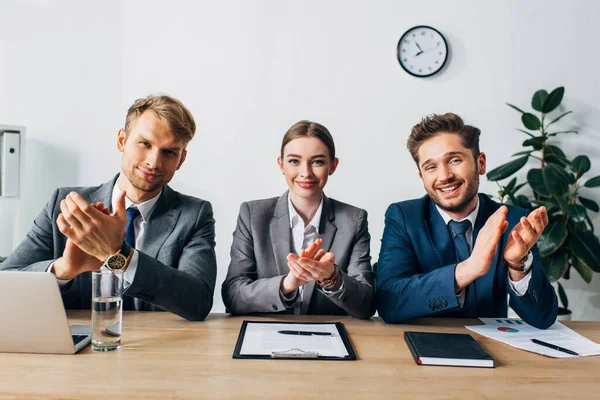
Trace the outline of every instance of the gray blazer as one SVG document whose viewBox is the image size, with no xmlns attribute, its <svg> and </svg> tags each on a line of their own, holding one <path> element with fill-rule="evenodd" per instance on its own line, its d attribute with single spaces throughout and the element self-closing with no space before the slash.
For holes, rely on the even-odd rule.
<svg viewBox="0 0 600 400">
<path fill-rule="evenodd" d="M 189 320 L 203 320 L 211 311 L 216 277 L 215 238 L 212 205 L 207 201 L 183 195 L 165 186 L 148 219 L 141 245 L 137 248 L 139 259 L 134 280 L 124 293 L 143 300 L 141 310 L 148 311 L 168 310 Z M 62 255 L 67 239 L 58 229 L 56 222 L 60 209 L 60 202 L 70 191 L 76 191 L 91 203 L 102 202 L 112 209 L 111 199 L 115 178 L 109 182 L 97 187 L 60 188 L 56 190 L 47 204 L 35 220 L 31 230 L 13 253 L 0 266 L 1 270 L 46 271 L 50 264 Z M 65 308 L 78 309 L 89 309 L 91 305 L 91 273 L 87 272 L 78 276 L 62 289 L 62 296 Z"/>
<path fill-rule="evenodd" d="M 226 280 L 222 286 L 222 296 L 228 311 L 235 314 L 259 312 L 293 312 L 293 305 L 284 304 L 280 295 L 280 282 L 289 272 L 286 258 L 293 250 L 286 192 L 281 197 L 242 203 L 231 249 L 231 259 Z M 374 292 L 374 276 L 370 263 L 370 237 L 367 224 L 367 211 L 324 197 L 322 214 L 319 231 L 319 235 L 323 240 L 323 249 L 334 253 L 344 281 L 344 289 L 336 293 L 328 295 L 319 288 L 315 288 L 315 281 L 308 283 L 304 286 L 304 301 L 302 305 L 302 314 L 349 315 L 360 318 L 369 318 L 375 313 Z"/>
</svg>

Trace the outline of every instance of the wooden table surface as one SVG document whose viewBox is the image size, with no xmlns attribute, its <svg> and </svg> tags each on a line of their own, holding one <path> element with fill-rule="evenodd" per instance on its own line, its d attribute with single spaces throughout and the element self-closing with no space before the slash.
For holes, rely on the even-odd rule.
<svg viewBox="0 0 600 400">
<path fill-rule="evenodd" d="M 221 314 L 212 314 L 203 322 L 188 322 L 170 313 L 124 312 L 122 350 L 109 353 L 92 352 L 90 345 L 75 355 L 0 354 L 0 397 L 4 398 L 145 399 L 182 398 L 483 398 L 600 398 L 600 357 L 586 357 L 570 359 L 554 359 L 516 349 L 476 334 L 472 334 L 496 360 L 496 369 L 416 366 L 403 337 L 404 330 L 461 333 L 470 333 L 463 326 L 479 323 L 473 319 L 419 319 L 403 325 L 389 325 L 376 318 L 367 321 L 344 317 L 310 316 L 255 316 L 237 317 Z M 243 319 L 249 320 L 302 321 L 343 321 L 358 356 L 358 361 L 234 360 L 232 354 Z M 592 340 L 600 342 L 600 322 L 571 321 L 564 324 Z M 90 311 L 68 311 L 70 324 L 90 324 Z"/>
</svg>

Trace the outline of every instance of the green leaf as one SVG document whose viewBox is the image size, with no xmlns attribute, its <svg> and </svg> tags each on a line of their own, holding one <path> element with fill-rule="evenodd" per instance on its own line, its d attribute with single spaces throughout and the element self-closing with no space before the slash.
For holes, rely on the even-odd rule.
<svg viewBox="0 0 600 400">
<path fill-rule="evenodd" d="M 552 91 L 547 97 L 544 102 L 542 109 L 542 113 L 548 113 L 552 111 L 557 108 L 560 104 L 563 98 L 564 94 L 564 87 L 559 87 Z"/>
<path fill-rule="evenodd" d="M 539 169 L 534 168 L 529 170 L 527 176 L 527 180 L 529 184 L 535 192 L 543 196 L 559 195 L 567 192 L 569 188 L 568 183 L 570 178 L 564 170 L 554 164 L 547 164 L 545 168 Z"/>
<path fill-rule="evenodd" d="M 541 126 L 541 123 L 538 117 L 533 114 L 528 113 L 524 113 L 522 116 L 522 121 L 525 127 L 530 130 L 539 130 Z"/>
<path fill-rule="evenodd" d="M 558 134 L 573 133 L 577 134 L 579 132 L 572 130 L 568 130 L 566 131 L 560 131 L 549 133 L 546 136 L 550 137 L 558 135 Z"/>
<path fill-rule="evenodd" d="M 511 104 L 507 103 L 505 103 L 509 106 L 519 112 L 523 114 L 526 113 L 517 107 Z"/>
<path fill-rule="evenodd" d="M 585 207 L 590 210 L 595 212 L 599 212 L 600 211 L 600 207 L 599 206 L 595 201 L 579 196 L 578 199 L 584 207 Z"/>
<path fill-rule="evenodd" d="M 581 222 L 585 221 L 587 217 L 587 213 L 586 208 L 580 205 L 576 204 L 569 204 L 567 207 L 567 212 L 570 217 L 576 222 Z"/>
<path fill-rule="evenodd" d="M 568 166 L 569 162 L 565 154 L 559 147 L 552 145 L 546 145 L 544 150 L 545 156 L 544 158 L 547 162 L 557 164 L 563 167 Z"/>
<path fill-rule="evenodd" d="M 512 190 L 516 184 L 517 178 L 515 177 L 504 187 L 505 191 L 512 191 Z"/>
<path fill-rule="evenodd" d="M 532 203 L 539 206 L 545 206 L 549 215 L 549 216 L 554 212 L 560 210 L 560 208 L 558 205 L 551 201 L 533 200 Z M 557 220 L 558 223 L 562 218 L 561 216 L 561 219 Z"/>
<path fill-rule="evenodd" d="M 522 168 L 526 164 L 529 157 L 527 156 L 523 156 L 498 167 L 487 173 L 488 180 L 492 181 L 496 181 L 504 179 L 510 176 Z"/>
<path fill-rule="evenodd" d="M 560 299 L 562 304 L 565 309 L 568 309 L 568 299 L 565 291 L 562 285 L 558 282 L 557 283 L 558 287 L 558 291 Z"/>
<path fill-rule="evenodd" d="M 533 95 L 532 102 L 532 108 L 538 112 L 542 112 L 544 102 L 548 95 L 547 91 L 545 90 L 539 90 Z"/>
<path fill-rule="evenodd" d="M 523 195 L 520 195 L 516 197 L 516 200 L 515 205 L 519 207 L 531 210 L 533 208 L 530 202 L 528 197 Z"/>
<path fill-rule="evenodd" d="M 568 203 L 563 197 L 564 196 L 557 195 L 552 197 L 555 199 L 558 204 L 560 208 L 565 214 L 567 213 Z"/>
<path fill-rule="evenodd" d="M 595 235 L 591 231 L 585 232 L 570 232 L 568 240 L 568 244 L 571 249 L 573 255 L 578 258 L 579 261 L 596 272 L 600 272 L 600 243 Z"/>
<path fill-rule="evenodd" d="M 531 133 L 522 129 L 518 129 L 516 130 L 524 133 L 531 137 L 533 137 L 535 136 Z"/>
<path fill-rule="evenodd" d="M 563 277 L 568 267 L 568 259 L 567 254 L 563 249 L 559 249 L 559 250 L 546 257 L 541 257 L 542 265 L 546 275 L 548 279 L 552 282 L 554 282 Z"/>
<path fill-rule="evenodd" d="M 600 176 L 597 176 L 587 181 L 584 185 L 586 187 L 591 188 L 600 186 Z"/>
<path fill-rule="evenodd" d="M 558 117 L 556 118 L 546 125 L 546 129 L 551 125 L 563 118 L 565 116 L 571 113 L 572 113 L 572 111 L 568 111 L 562 114 Z"/>
<path fill-rule="evenodd" d="M 521 151 L 511 155 L 511 157 L 522 155 L 529 155 L 535 150 L 524 150 L 526 151 Z"/>
<path fill-rule="evenodd" d="M 572 263 L 573 267 L 577 270 L 583 279 L 588 283 L 590 283 L 592 279 L 593 275 L 593 270 L 586 265 L 580 262 L 578 258 L 577 257 L 573 257 L 572 259 Z"/>
<path fill-rule="evenodd" d="M 591 163 L 589 158 L 585 155 L 581 155 L 574 158 L 571 164 L 571 169 L 577 174 L 577 178 L 581 177 L 585 172 L 589 171 L 591 167 Z"/>
<path fill-rule="evenodd" d="M 541 150 L 542 148 L 543 143 L 547 140 L 547 137 L 541 136 L 537 136 L 539 137 L 534 137 L 530 139 L 525 140 L 522 144 L 524 146 L 532 146 L 536 150 Z"/>
<path fill-rule="evenodd" d="M 563 244 L 567 238 L 568 232 L 566 228 L 559 223 L 551 222 L 545 229 L 540 237 L 537 242 L 540 254 L 544 257 L 549 255 L 553 253 L 559 249 Z"/>
<path fill-rule="evenodd" d="M 517 193 L 519 189 L 520 189 L 524 186 L 528 184 L 526 183 L 522 183 L 518 185 L 513 189 L 513 193 Z"/>
</svg>

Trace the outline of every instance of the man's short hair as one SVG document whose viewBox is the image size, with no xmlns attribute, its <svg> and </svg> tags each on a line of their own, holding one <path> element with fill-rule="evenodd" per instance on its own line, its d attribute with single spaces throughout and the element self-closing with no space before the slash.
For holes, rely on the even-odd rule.
<svg viewBox="0 0 600 400">
<path fill-rule="evenodd" d="M 170 129 L 175 136 L 183 140 L 186 145 L 195 136 L 196 126 L 192 113 L 178 100 L 168 95 L 150 95 L 144 98 L 137 99 L 129 109 L 127 113 L 125 124 L 125 131 L 128 132 L 136 120 L 147 110 L 152 110 L 162 120 L 167 123 Z"/>
<path fill-rule="evenodd" d="M 407 147 L 412 157 L 418 166 L 418 152 L 419 148 L 424 141 L 443 133 L 451 133 L 459 135 L 464 146 L 472 152 L 475 159 L 479 154 L 479 138 L 481 131 L 477 128 L 469 125 L 465 125 L 463 120 L 457 115 L 453 113 L 447 113 L 442 115 L 432 114 L 423 118 L 420 123 L 416 124 L 412 129 L 407 142 Z"/>
</svg>

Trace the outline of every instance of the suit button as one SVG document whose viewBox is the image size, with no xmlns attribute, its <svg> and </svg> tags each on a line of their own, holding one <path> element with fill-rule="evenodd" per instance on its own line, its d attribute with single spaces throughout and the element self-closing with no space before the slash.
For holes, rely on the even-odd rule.
<svg viewBox="0 0 600 400">
<path fill-rule="evenodd" d="M 273 309 L 273 310 L 277 311 L 278 309 L 278 307 L 276 305 L 272 305 Z"/>
</svg>

